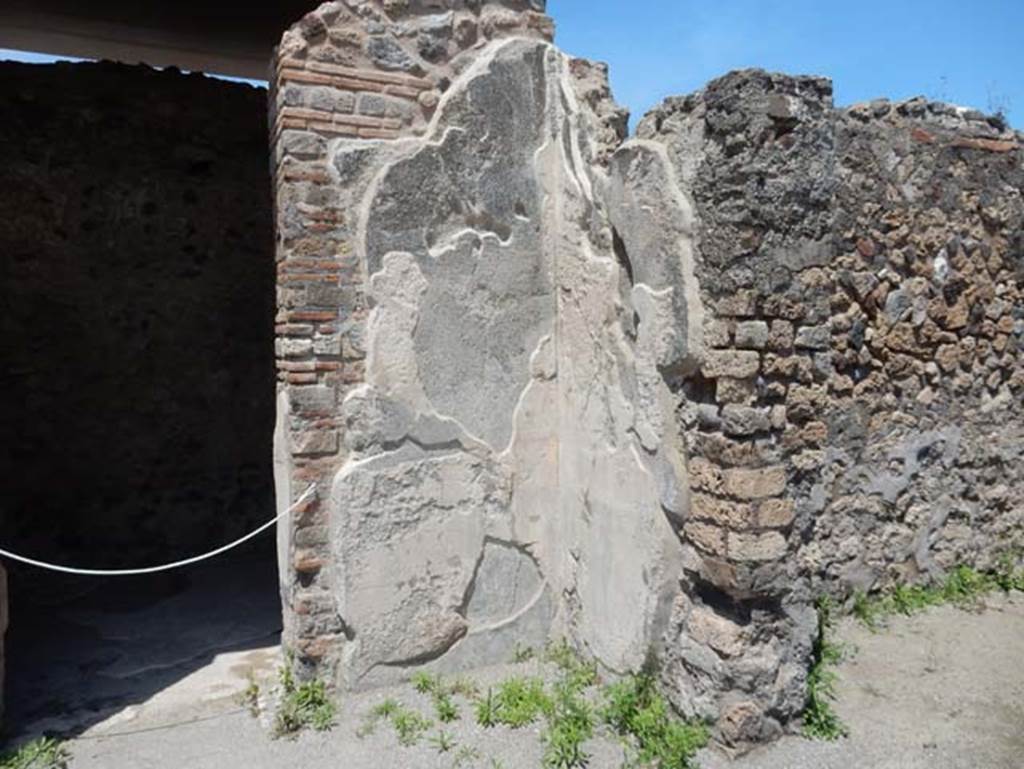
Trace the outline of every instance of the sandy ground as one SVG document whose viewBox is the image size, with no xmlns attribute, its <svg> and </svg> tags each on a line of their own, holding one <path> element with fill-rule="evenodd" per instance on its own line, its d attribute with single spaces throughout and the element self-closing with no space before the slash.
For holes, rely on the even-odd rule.
<svg viewBox="0 0 1024 769">
<path fill-rule="evenodd" d="M 849 727 L 851 736 L 831 744 L 790 737 L 734 761 L 710 749 L 699 757 L 703 769 L 1024 769 L 1024 597 L 992 597 L 985 612 L 973 613 L 945 607 L 917 617 L 893 619 L 885 630 L 875 634 L 851 621 L 842 623 L 837 634 L 849 651 L 841 667 L 837 709 Z M 541 766 L 540 726 L 518 731 L 499 728 L 486 730 L 474 725 L 468 703 L 461 701 L 463 719 L 447 730 L 459 746 L 443 753 L 430 741 L 436 726 L 417 747 L 401 747 L 386 723 L 366 737 L 356 735 L 372 707 L 390 695 L 429 716 L 431 703 L 408 687 L 353 696 L 343 703 L 338 727 L 326 734 L 309 733 L 293 741 L 270 739 L 265 728 L 229 697 L 185 705 L 193 682 L 200 693 L 210 691 L 210 672 L 198 671 L 176 683 L 173 697 L 164 693 L 160 708 L 144 703 L 92 727 L 71 743 L 73 769 L 276 769 L 295 767 L 306 769 L 454 769 L 461 767 L 532 769 Z M 590 746 L 592 769 L 621 767 L 625 753 L 613 740 L 598 737 Z M 536 663 L 478 672 L 473 678 L 483 685 L 514 672 L 531 673 Z M 244 659 L 222 665 L 236 678 Z"/>
</svg>

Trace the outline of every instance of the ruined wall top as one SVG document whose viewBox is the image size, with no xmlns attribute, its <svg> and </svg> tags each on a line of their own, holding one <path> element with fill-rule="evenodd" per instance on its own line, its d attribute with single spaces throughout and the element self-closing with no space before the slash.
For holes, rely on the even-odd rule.
<svg viewBox="0 0 1024 769">
<path fill-rule="evenodd" d="M 370 68 L 417 77 L 432 74 L 432 79 L 444 88 L 448 65 L 457 73 L 461 68 L 453 62 L 462 53 L 496 38 L 520 35 L 553 40 L 555 23 L 544 13 L 545 0 L 337 0 L 325 4 L 307 15 L 285 33 L 279 51 L 279 59 L 307 59 L 362 69 Z"/>
</svg>

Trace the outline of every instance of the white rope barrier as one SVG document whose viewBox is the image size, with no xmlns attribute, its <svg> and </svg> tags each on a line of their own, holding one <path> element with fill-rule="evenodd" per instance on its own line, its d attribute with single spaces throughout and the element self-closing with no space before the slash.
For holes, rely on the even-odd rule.
<svg viewBox="0 0 1024 769">
<path fill-rule="evenodd" d="M 311 484 L 298 500 L 283 512 L 255 530 L 235 541 L 205 554 L 163 565 L 137 569 L 102 570 L 74 568 L 45 562 L 21 556 L 0 548 L 0 556 L 35 567 L 52 571 L 76 575 L 113 577 L 144 575 L 173 570 L 214 558 L 237 547 L 262 533 L 292 513 L 311 496 L 315 489 L 315 484 Z"/>
</svg>

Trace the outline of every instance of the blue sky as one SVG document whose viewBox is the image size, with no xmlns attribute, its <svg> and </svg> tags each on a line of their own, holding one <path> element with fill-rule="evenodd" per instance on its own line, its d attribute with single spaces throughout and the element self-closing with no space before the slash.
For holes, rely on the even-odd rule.
<svg viewBox="0 0 1024 769">
<path fill-rule="evenodd" d="M 557 41 L 567 52 L 609 62 L 616 99 L 630 108 L 635 120 L 666 95 L 690 93 L 730 69 L 755 66 L 788 73 L 828 75 L 834 81 L 836 104 L 844 105 L 883 96 L 897 100 L 919 95 L 989 111 L 1003 107 L 1015 127 L 1024 127 L 1024 0 L 731 0 L 548 0 L 548 11 L 558 23 Z"/>
<path fill-rule="evenodd" d="M 730 69 L 755 66 L 789 73 L 826 75 L 834 80 L 836 103 L 844 105 L 883 96 L 897 100 L 920 95 L 992 112 L 1002 108 L 1016 127 L 1024 127 L 1024 0 L 757 0 L 549 0 L 548 11 L 558 22 L 558 44 L 570 53 L 609 62 L 616 99 L 631 109 L 634 122 L 666 95 L 690 93 Z M 30 58 L 0 50 L 0 58 Z"/>
</svg>

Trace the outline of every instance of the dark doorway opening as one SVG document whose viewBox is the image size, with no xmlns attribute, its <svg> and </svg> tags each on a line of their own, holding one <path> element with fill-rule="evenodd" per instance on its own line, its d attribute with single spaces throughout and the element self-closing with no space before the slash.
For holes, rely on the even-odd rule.
<svg viewBox="0 0 1024 769">
<path fill-rule="evenodd" d="M 265 89 L 193 74 L 108 63 L 0 64 L 0 293 L 0 370 L 4 385 L 0 411 L 0 546 L 42 560 L 90 568 L 128 568 L 178 560 L 231 541 L 273 517 L 272 443 L 275 383 L 273 340 L 275 287 Z M 274 537 L 270 532 L 213 564 L 174 574 L 118 580 L 57 575 L 9 564 L 10 626 L 7 639 L 7 733 L 43 728 L 73 732 L 147 697 L 224 650 L 272 645 L 280 624 Z"/>
</svg>

